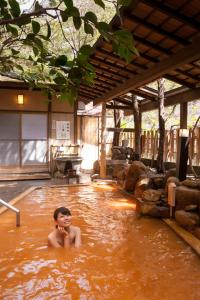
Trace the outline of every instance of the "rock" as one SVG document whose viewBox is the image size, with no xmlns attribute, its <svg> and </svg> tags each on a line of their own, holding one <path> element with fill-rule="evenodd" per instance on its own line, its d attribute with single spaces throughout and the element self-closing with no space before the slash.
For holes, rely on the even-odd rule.
<svg viewBox="0 0 200 300">
<path fill-rule="evenodd" d="M 182 180 L 181 184 L 188 187 L 196 189 L 200 189 L 200 180 L 195 179 L 197 180 L 191 180 L 187 179 L 183 181 Z"/>
<path fill-rule="evenodd" d="M 186 211 L 197 211 L 198 207 L 198 205 L 194 205 L 193 204 L 189 205 L 186 205 L 184 209 Z"/>
<path fill-rule="evenodd" d="M 154 185 L 156 189 L 159 189 L 164 187 L 164 177 L 162 176 L 157 176 L 153 178 L 152 178 Z"/>
<path fill-rule="evenodd" d="M 198 214 L 184 211 L 185 210 L 177 210 L 179 211 L 175 211 L 175 218 L 178 224 L 179 224 L 183 227 L 190 229 L 191 229 L 200 224 L 200 218 Z"/>
<path fill-rule="evenodd" d="M 190 205 L 198 205 L 198 206 L 200 210 L 200 191 L 197 189 L 187 188 L 189 187 L 183 186 L 178 186 L 175 191 L 176 195 L 175 196 L 176 199 L 175 204 L 175 209 L 178 210 L 184 210 L 185 206 Z"/>
<path fill-rule="evenodd" d="M 155 202 L 159 201 L 162 193 L 161 191 L 151 189 L 147 189 L 149 190 L 144 191 L 142 195 L 142 199 L 147 202 Z"/>
<path fill-rule="evenodd" d="M 125 171 L 128 167 L 128 164 L 116 164 L 118 165 L 113 165 L 113 172 L 112 174 L 113 178 L 118 178 L 119 176 L 121 180 L 122 178 L 122 176 L 124 181 L 125 179 Z M 123 173 L 123 176 L 122 175 Z"/>
<path fill-rule="evenodd" d="M 146 175 L 141 175 L 143 176 L 140 176 L 137 182 L 135 187 L 134 194 L 137 197 L 141 197 L 144 191 L 148 189 L 150 184 L 150 178 L 146 177 Z"/>
<path fill-rule="evenodd" d="M 196 227 L 192 233 L 199 239 L 200 239 L 200 227 Z"/>
<path fill-rule="evenodd" d="M 148 168 L 140 161 L 134 161 L 130 166 L 127 172 L 127 176 L 126 177 L 124 186 L 125 190 L 130 191 L 134 191 L 137 181 L 141 175 L 147 175 L 148 171 Z"/>
<path fill-rule="evenodd" d="M 142 202 L 137 210 L 141 215 L 148 216 L 156 218 L 169 218 L 170 214 L 170 210 L 169 207 L 162 207 L 154 204 L 150 204 L 146 202 Z"/>
</svg>

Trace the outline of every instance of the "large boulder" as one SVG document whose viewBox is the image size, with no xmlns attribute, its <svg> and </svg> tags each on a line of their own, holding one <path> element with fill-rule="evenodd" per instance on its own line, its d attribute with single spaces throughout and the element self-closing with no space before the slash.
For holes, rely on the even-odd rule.
<svg viewBox="0 0 200 300">
<path fill-rule="evenodd" d="M 136 208 L 137 212 L 144 216 L 148 216 L 156 218 L 169 218 L 170 214 L 170 210 L 169 207 L 156 205 L 156 202 L 146 202 L 142 200 L 138 200 L 137 203 Z"/>
<path fill-rule="evenodd" d="M 145 175 L 141 175 L 138 180 L 135 187 L 134 194 L 136 197 L 137 198 L 141 198 L 144 191 L 145 191 L 151 187 L 151 179 L 144 174 Z"/>
<path fill-rule="evenodd" d="M 200 191 L 197 189 L 190 188 L 182 185 L 177 187 L 176 186 L 175 193 L 176 193 L 175 196 L 176 201 L 175 202 L 175 210 L 184 210 L 185 206 L 190 205 L 197 205 L 199 209 L 199 213 L 200 211 Z"/>
<path fill-rule="evenodd" d="M 134 192 L 136 184 L 138 180 L 141 175 L 146 175 L 148 174 L 148 168 L 140 161 L 134 161 L 129 167 L 125 181 L 124 187 L 126 191 Z M 147 177 L 149 176 L 145 176 Z"/>
<path fill-rule="evenodd" d="M 192 233 L 199 239 L 200 239 L 200 227 L 196 227 Z"/>
<path fill-rule="evenodd" d="M 161 197 L 162 191 L 159 190 L 149 189 L 145 191 L 144 191 L 142 195 L 142 199 L 146 202 L 157 202 L 159 201 Z"/>
<path fill-rule="evenodd" d="M 199 225 L 200 223 L 200 217 L 197 213 L 187 212 L 183 210 L 179 210 L 175 212 L 175 218 L 178 224 L 188 229 L 192 229 Z"/>
<path fill-rule="evenodd" d="M 182 180 L 181 184 L 187 187 L 191 188 L 198 189 L 200 190 L 200 180 L 195 179 L 197 180 L 191 180 L 187 179 L 183 181 Z"/>
</svg>

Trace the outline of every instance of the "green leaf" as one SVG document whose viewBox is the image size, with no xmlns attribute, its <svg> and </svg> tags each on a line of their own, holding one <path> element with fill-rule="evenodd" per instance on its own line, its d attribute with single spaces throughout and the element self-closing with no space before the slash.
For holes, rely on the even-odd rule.
<svg viewBox="0 0 200 300">
<path fill-rule="evenodd" d="M 66 22 L 68 20 L 69 16 L 68 11 L 66 10 L 62 11 L 60 11 L 61 17 L 63 22 Z"/>
<path fill-rule="evenodd" d="M 86 22 L 84 24 L 84 30 L 86 34 L 91 34 L 93 36 L 94 33 L 93 28 L 91 25 Z"/>
<path fill-rule="evenodd" d="M 80 53 L 84 54 L 88 56 L 90 56 L 93 52 L 94 51 L 93 47 L 92 47 L 89 45 L 84 45 L 80 48 L 79 53 Z"/>
<path fill-rule="evenodd" d="M 80 17 L 80 13 L 78 9 L 79 8 L 73 7 L 69 9 L 68 8 L 68 13 L 72 16 L 76 17 Z"/>
<path fill-rule="evenodd" d="M 116 2 L 120 5 L 124 6 L 128 6 L 131 2 L 133 0 L 119 0 Z"/>
<path fill-rule="evenodd" d="M 85 14 L 85 18 L 95 24 L 97 23 L 97 16 L 92 12 L 90 11 Z"/>
<path fill-rule="evenodd" d="M 42 9 L 43 8 L 39 3 L 37 0 L 34 7 L 35 12 L 36 11 L 38 11 Z"/>
<path fill-rule="evenodd" d="M 41 27 L 40 26 L 39 22 L 33 20 L 31 21 L 32 25 L 32 29 L 34 34 L 37 34 L 40 30 Z"/>
<path fill-rule="evenodd" d="M 47 27 L 47 39 L 49 39 L 51 35 L 51 27 L 48 21 L 46 21 Z"/>
<path fill-rule="evenodd" d="M 108 24 L 105 22 L 99 22 L 97 26 L 97 28 L 101 33 L 101 31 L 108 32 L 109 32 L 110 28 L 109 24 Z"/>
<path fill-rule="evenodd" d="M 95 69 L 94 66 L 89 63 L 87 63 L 85 67 L 85 68 L 91 72 L 95 73 Z"/>
<path fill-rule="evenodd" d="M 28 36 L 26 38 L 29 40 L 33 40 L 35 38 L 35 34 L 34 33 L 30 33 L 26 35 Z"/>
<path fill-rule="evenodd" d="M 69 78 L 73 80 L 71 81 L 80 81 L 82 77 L 81 70 L 80 68 L 76 67 L 72 68 L 69 72 Z"/>
<path fill-rule="evenodd" d="M 10 10 L 12 14 L 14 17 L 18 17 L 20 14 L 21 13 L 19 3 L 15 0 L 8 0 L 8 2 L 10 6 L 11 9 Z"/>
<path fill-rule="evenodd" d="M 105 5 L 103 1 L 101 0 L 94 0 L 95 3 L 104 9 L 105 9 Z"/>
<path fill-rule="evenodd" d="M 18 35 L 18 30 L 17 26 L 12 24 L 8 24 L 7 26 L 6 24 L 7 31 L 11 33 L 13 36 L 17 37 Z"/>
<path fill-rule="evenodd" d="M 64 2 L 66 6 L 66 7 L 71 9 L 73 6 L 73 0 L 64 0 Z"/>
<path fill-rule="evenodd" d="M 24 70 L 22 66 L 17 64 L 17 65 L 14 66 L 19 70 L 23 72 Z"/>
<path fill-rule="evenodd" d="M 33 52 L 35 56 L 38 56 L 39 52 L 38 48 L 37 47 L 33 47 Z"/>
<path fill-rule="evenodd" d="M 75 26 L 76 30 L 79 30 L 81 26 L 82 22 L 81 18 L 79 17 L 73 17 L 74 28 Z"/>
<path fill-rule="evenodd" d="M 68 101 L 70 104 L 72 106 L 76 100 L 77 96 L 77 88 L 73 86 L 71 86 L 67 89 L 65 89 L 61 91 L 61 93 L 60 98 L 59 96 L 60 101 Z"/>
<path fill-rule="evenodd" d="M 7 7 L 7 2 L 4 0 L 0 0 L 0 7 L 3 8 Z"/>
<path fill-rule="evenodd" d="M 34 37 L 33 42 L 37 45 L 40 50 L 43 50 L 43 41 L 42 43 L 41 39 Z"/>
<path fill-rule="evenodd" d="M 67 60 L 68 62 L 67 57 L 66 55 L 61 55 L 56 58 L 54 63 L 56 67 L 65 66 L 67 65 Z"/>
<path fill-rule="evenodd" d="M 13 55 L 17 55 L 21 52 L 13 48 L 11 50 Z"/>
<path fill-rule="evenodd" d="M 58 74 L 57 72 L 57 76 L 53 79 L 55 83 L 59 85 L 66 84 L 66 82 L 67 82 L 65 77 L 61 74 Z"/>
<path fill-rule="evenodd" d="M 86 55 L 79 53 L 77 57 L 77 63 L 82 66 L 84 66 L 88 61 L 88 55 Z"/>
</svg>

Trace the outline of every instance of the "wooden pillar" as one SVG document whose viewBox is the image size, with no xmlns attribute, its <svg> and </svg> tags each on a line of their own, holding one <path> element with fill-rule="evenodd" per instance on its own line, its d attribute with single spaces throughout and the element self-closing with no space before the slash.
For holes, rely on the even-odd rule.
<svg viewBox="0 0 200 300">
<path fill-rule="evenodd" d="M 50 144 L 52 137 L 52 98 L 51 94 L 48 94 L 48 101 L 49 99 L 48 106 L 48 119 L 47 124 L 48 139 L 47 146 L 49 150 L 48 153 L 48 167 L 49 171 L 51 174 L 52 177 L 53 175 L 53 159 L 52 154 L 53 156 L 52 149 L 52 148 Z"/>
<path fill-rule="evenodd" d="M 165 98 L 164 93 L 164 78 L 162 78 L 158 80 L 158 105 L 159 129 L 159 145 L 157 161 L 157 170 L 159 173 L 163 173 L 164 171 L 164 151 L 165 133 L 165 121 L 164 117 L 165 113 L 164 108 L 164 102 Z"/>
<path fill-rule="evenodd" d="M 103 102 L 102 104 L 102 108 L 101 125 L 101 145 L 100 162 L 100 176 L 101 178 L 105 178 L 106 176 L 106 102 Z"/>
<path fill-rule="evenodd" d="M 141 110 L 138 102 L 137 97 L 136 95 L 132 95 L 133 112 L 134 118 L 135 136 L 135 160 L 140 160 L 141 158 Z"/>
<path fill-rule="evenodd" d="M 77 113 L 78 105 L 78 101 L 79 100 L 75 101 L 74 106 L 74 143 L 76 146 L 77 142 L 77 124 L 78 126 L 77 121 Z"/>
<path fill-rule="evenodd" d="M 121 124 L 122 112 L 119 110 L 114 109 L 114 127 L 116 128 L 120 128 Z M 114 131 L 113 136 L 113 146 L 119 146 L 120 134 L 120 132 Z M 116 104 L 114 100 L 114 102 L 114 107 Z"/>
<path fill-rule="evenodd" d="M 187 172 L 188 152 L 188 146 L 187 139 L 188 141 L 187 131 L 181 130 L 183 129 L 187 129 L 187 109 L 188 107 L 187 102 L 185 103 L 181 103 L 180 106 L 180 128 L 178 144 L 177 151 L 176 170 L 176 175 L 181 181 L 186 179 Z"/>
<path fill-rule="evenodd" d="M 183 129 L 187 129 L 187 118 L 188 108 L 188 104 L 186 101 L 185 103 L 181 103 L 180 106 L 180 128 Z"/>
</svg>

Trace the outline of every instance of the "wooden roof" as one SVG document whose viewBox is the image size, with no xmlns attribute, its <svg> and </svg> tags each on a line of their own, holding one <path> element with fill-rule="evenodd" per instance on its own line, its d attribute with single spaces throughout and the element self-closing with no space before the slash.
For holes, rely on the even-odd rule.
<svg viewBox="0 0 200 300">
<path fill-rule="evenodd" d="M 95 86 L 89 87 L 82 85 L 80 89 L 79 99 L 86 102 L 93 101 L 95 105 L 104 102 L 108 102 L 112 100 L 126 105 L 130 104 L 130 100 L 126 93 L 131 92 L 136 94 L 144 99 L 141 103 L 149 109 L 155 107 L 156 96 L 154 92 L 147 87 L 142 89 L 145 85 L 161 77 L 164 77 L 180 84 L 183 88 L 178 89 L 175 96 L 173 91 L 167 94 L 168 103 L 173 103 L 174 99 L 179 93 L 183 93 L 185 100 L 178 99 L 181 101 L 187 101 L 200 97 L 200 0 L 133 0 L 129 6 L 122 11 L 123 26 L 132 32 L 135 41 L 135 45 L 141 55 L 133 57 L 132 62 L 128 64 L 113 53 L 111 45 L 100 37 L 95 45 L 95 51 L 89 62 L 95 67 L 96 73 Z M 118 29 L 120 25 L 119 18 L 115 16 L 111 23 L 112 29 Z"/>
</svg>

